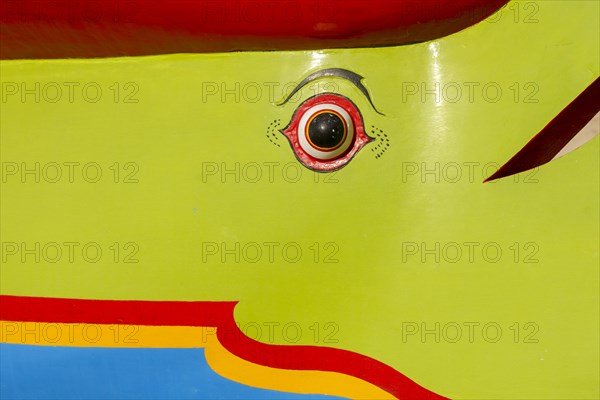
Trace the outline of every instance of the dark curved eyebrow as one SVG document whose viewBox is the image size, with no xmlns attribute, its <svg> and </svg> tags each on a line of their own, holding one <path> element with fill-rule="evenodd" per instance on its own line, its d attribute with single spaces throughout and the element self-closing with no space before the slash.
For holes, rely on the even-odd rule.
<svg viewBox="0 0 600 400">
<path fill-rule="evenodd" d="M 296 93 L 309 83 L 317 79 L 330 76 L 338 77 L 347 80 L 356 86 L 362 94 L 363 93 L 375 111 L 381 115 L 386 115 L 378 111 L 373 102 L 366 87 L 361 83 L 364 77 L 349 70 L 340 68 L 328 68 L 312 73 L 302 80 L 286 98 L 276 106 L 281 106 L 288 102 Z"/>
</svg>

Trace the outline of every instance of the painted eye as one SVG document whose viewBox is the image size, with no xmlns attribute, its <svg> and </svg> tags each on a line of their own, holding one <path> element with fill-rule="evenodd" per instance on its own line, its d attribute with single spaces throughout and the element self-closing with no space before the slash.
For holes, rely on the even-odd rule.
<svg viewBox="0 0 600 400">
<path fill-rule="evenodd" d="M 307 100 L 298 107 L 289 125 L 281 131 L 287 138 L 298 160 L 305 166 L 310 169 L 321 172 L 330 172 L 345 166 L 361 148 L 373 139 L 364 134 L 364 125 L 358 108 L 348 99 L 340 95 L 327 93 L 315 96 Z"/>
</svg>

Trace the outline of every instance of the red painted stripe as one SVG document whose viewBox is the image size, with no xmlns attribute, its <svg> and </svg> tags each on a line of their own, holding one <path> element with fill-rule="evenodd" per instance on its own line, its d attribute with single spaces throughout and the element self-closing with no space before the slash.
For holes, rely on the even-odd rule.
<svg viewBox="0 0 600 400">
<path fill-rule="evenodd" d="M 243 334 L 234 322 L 233 310 L 237 302 L 192 302 L 170 301 L 94 300 L 27 297 L 0 295 L 0 320 L 9 321 L 69 323 L 123 324 L 161 326 L 204 326 L 217 327 L 218 339 L 226 349 L 236 356 L 256 364 L 281 369 L 330 371 L 352 376 L 375 385 L 400 399 L 437 400 L 446 399 L 425 389 L 394 369 L 374 359 L 352 352 L 339 349 L 311 346 L 292 346 L 270 345 L 254 341 Z"/>
<path fill-rule="evenodd" d="M 490 177 L 485 180 L 485 182 L 516 174 L 539 166 L 549 162 L 585 127 L 600 110 L 600 78 L 598 78 L 565 108 L 514 156 Z"/>
<path fill-rule="evenodd" d="M 436 394 L 424 388 L 391 367 L 372 358 L 356 353 L 339 349 L 310 346 L 268 345 L 254 340 L 242 334 L 237 336 L 233 334 L 237 327 L 233 324 L 224 329 L 217 329 L 217 337 L 227 350 L 239 357 L 256 364 L 280 369 L 332 371 L 356 377 L 372 384 L 386 391 L 399 399 L 422 400 L 443 400 L 448 398 Z"/>
<path fill-rule="evenodd" d="M 193 302 L 169 301 L 96 300 L 27 297 L 0 295 L 0 320 L 11 321 L 37 322 L 84 323 L 107 324 L 122 324 L 160 326 L 216 326 L 232 320 L 234 307 L 238 302 Z"/>
<path fill-rule="evenodd" d="M 385 46 L 421 42 L 438 38 L 457 32 L 482 20 L 504 5 L 509 0 L 376 0 L 368 2 L 359 0 L 136 0 L 0 0 L 0 57 L 4 59 L 127 56 L 176 53 L 193 53 L 259 50 L 297 50 Z"/>
</svg>

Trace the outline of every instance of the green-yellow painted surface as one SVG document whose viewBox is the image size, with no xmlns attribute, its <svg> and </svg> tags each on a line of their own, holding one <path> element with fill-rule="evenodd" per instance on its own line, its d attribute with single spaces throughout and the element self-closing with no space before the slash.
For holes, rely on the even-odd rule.
<svg viewBox="0 0 600 400">
<path fill-rule="evenodd" d="M 598 399 L 599 307 L 599 190 L 598 139 L 537 170 L 483 185 L 481 181 L 506 161 L 599 75 L 599 3 L 595 1 L 539 1 L 532 10 L 522 1 L 520 18 L 507 8 L 499 17 L 438 41 L 402 47 L 326 51 L 181 55 L 111 59 L 2 62 L 1 151 L 3 170 L 1 197 L 2 243 L 1 294 L 103 299 L 240 300 L 235 317 L 251 336 L 258 337 L 253 322 L 262 327 L 261 341 L 289 344 L 298 325 L 302 330 L 298 343 L 334 346 L 366 354 L 391 365 L 429 389 L 455 399 Z M 388 135 L 392 147 L 378 160 L 372 150 L 378 142 L 365 146 L 348 166 L 334 174 L 316 174 L 300 166 L 281 134 L 278 148 L 266 138 L 267 127 L 278 118 L 285 127 L 296 107 L 316 90 L 333 89 L 357 103 L 369 133 L 373 124 Z M 298 82 L 311 72 L 332 67 L 346 68 L 360 74 L 382 116 L 375 113 L 356 88 L 337 78 L 328 78 L 306 88 L 296 101 L 278 107 L 285 83 Z M 421 98 L 423 88 L 433 90 L 440 81 L 443 97 L 437 104 L 432 93 Z M 39 163 L 40 183 L 33 174 L 21 176 L 23 167 L 33 168 Z M 238 242 L 240 262 L 220 249 L 234 247 Z M 21 98 L 21 82 L 38 93 Z M 56 98 L 54 82 L 62 88 L 62 96 L 55 104 L 47 100 Z M 237 81 L 240 90 L 221 99 L 222 85 L 235 92 Z M 23 248 L 34 249 L 38 242 L 40 263 Z M 421 336 L 423 327 L 434 331 L 438 322 L 440 339 L 433 333 Z M 95 245 L 103 249 L 100 261 L 93 263 Z M 254 264 L 255 250 L 257 242 L 264 254 Z M 294 264 L 295 246 L 302 248 L 302 257 Z M 234 172 L 221 176 L 222 169 L 239 170 L 239 184 Z M 94 104 L 96 86 L 102 89 L 102 97 Z M 63 254 L 56 257 L 53 242 L 58 242 Z M 92 181 L 99 165 L 102 175 L 97 183 Z M 137 263 L 122 262 L 132 252 Z M 69 82 L 74 82 L 72 103 L 69 98 Z M 63 175 L 55 184 L 56 164 Z M 496 87 L 503 91 L 496 103 Z M 496 343 L 496 327 L 503 329 Z M 456 86 L 463 95 L 456 101 Z M 463 334 L 456 340 L 457 325 Z"/>
</svg>

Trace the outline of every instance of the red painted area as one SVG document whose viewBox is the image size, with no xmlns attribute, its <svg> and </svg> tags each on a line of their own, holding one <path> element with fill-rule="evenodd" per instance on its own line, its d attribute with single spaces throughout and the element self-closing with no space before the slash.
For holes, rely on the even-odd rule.
<svg viewBox="0 0 600 400">
<path fill-rule="evenodd" d="M 550 122 L 513 157 L 490 177 L 486 179 L 486 182 L 526 171 L 549 162 L 585 127 L 600 110 L 600 78 L 598 78 Z"/>
<path fill-rule="evenodd" d="M 225 329 L 217 329 L 217 337 L 227 350 L 239 357 L 253 363 L 274 368 L 296 370 L 309 370 L 332 371 L 356 377 L 372 384 L 386 391 L 399 399 L 420 400 L 440 400 L 447 399 L 424 388 L 389 366 L 366 356 L 356 353 L 339 349 L 311 346 L 268 345 L 254 340 L 244 335 L 239 335 L 235 341 L 232 334 L 236 327 L 234 323 Z"/>
<path fill-rule="evenodd" d="M 0 320 L 8 321 L 70 323 L 147 325 L 156 326 L 208 326 L 217 328 L 217 336 L 222 345 L 233 354 L 252 363 L 270 367 L 294 370 L 315 370 L 336 372 L 356 377 L 379 387 L 400 399 L 441 400 L 445 398 L 435 394 L 420 386 L 396 370 L 376 360 L 356 353 L 338 349 L 313 346 L 292 346 L 270 345 L 254 341 L 243 334 L 236 325 L 233 316 L 233 310 L 237 302 L 191 302 L 167 301 L 91 300 L 26 297 L 1 295 L 0 300 Z"/>
<path fill-rule="evenodd" d="M 238 302 L 206 302 L 152 301 L 108 300 L 94 300 L 51 298 L 11 296 L 0 295 L 0 320 L 11 321 L 37 322 L 79 323 L 145 325 L 154 326 L 217 326 L 224 323 L 233 317 L 233 310 Z"/>
<path fill-rule="evenodd" d="M 297 50 L 386 46 L 420 42 L 439 38 L 461 30 L 482 20 L 504 5 L 509 0 L 374 0 L 367 2 L 360 0 L 89 0 L 0 0 L 0 59 L 23 59 L 125 56 L 176 53 L 194 53 L 261 50 Z"/>
</svg>

